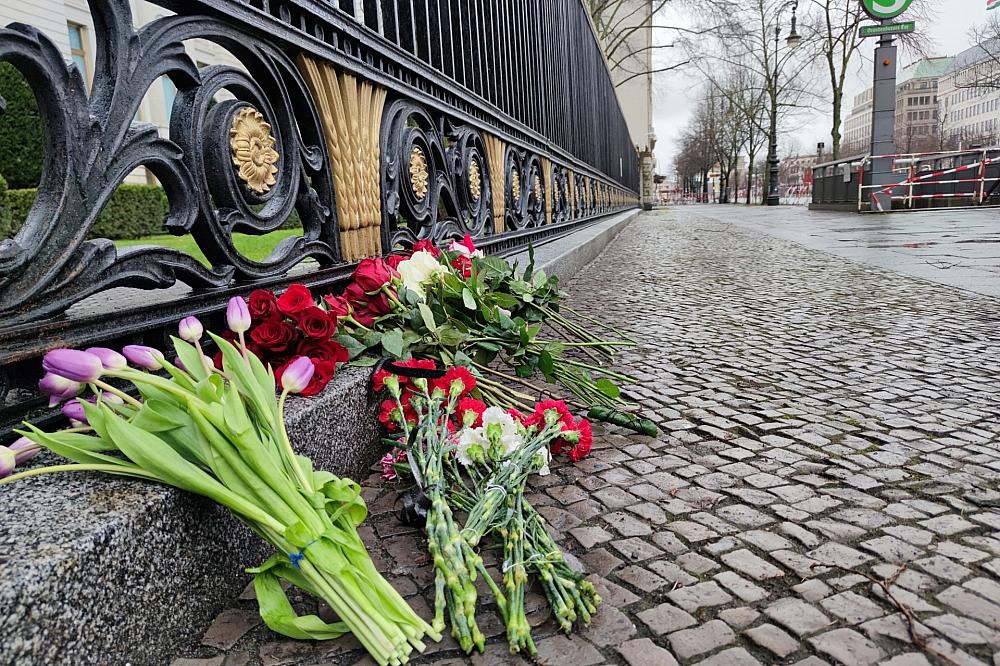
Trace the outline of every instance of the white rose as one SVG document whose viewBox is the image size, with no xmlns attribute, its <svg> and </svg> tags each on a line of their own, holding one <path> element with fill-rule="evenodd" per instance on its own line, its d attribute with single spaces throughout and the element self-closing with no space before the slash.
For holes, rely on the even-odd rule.
<svg viewBox="0 0 1000 666">
<path fill-rule="evenodd" d="M 425 296 L 424 286 L 428 281 L 445 273 L 446 269 L 431 253 L 423 250 L 414 253 L 410 258 L 403 261 L 397 266 L 397 270 L 406 288 L 418 294 L 422 300 Z"/>
</svg>

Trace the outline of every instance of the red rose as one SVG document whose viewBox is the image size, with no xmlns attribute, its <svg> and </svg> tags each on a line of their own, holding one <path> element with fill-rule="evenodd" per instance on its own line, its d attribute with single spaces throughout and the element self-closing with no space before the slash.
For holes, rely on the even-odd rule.
<svg viewBox="0 0 1000 666">
<path fill-rule="evenodd" d="M 364 292 L 369 293 L 375 292 L 381 289 L 384 285 L 389 284 L 398 273 L 381 258 L 368 258 L 361 261 L 358 266 L 353 275 L 353 280 L 361 287 Z"/>
<path fill-rule="evenodd" d="M 278 313 L 277 299 L 273 293 L 267 290 L 259 289 L 250 293 L 248 307 L 252 320 L 260 320 L 268 318 Z"/>
<path fill-rule="evenodd" d="M 460 254 L 452 260 L 451 265 L 463 278 L 470 278 L 472 271 L 472 259 L 468 256 L 462 255 Z"/>
<path fill-rule="evenodd" d="M 289 347 L 295 336 L 295 330 L 292 324 L 272 317 L 262 322 L 250 330 L 250 336 L 252 341 L 261 347 L 273 353 L 280 353 L 288 351 Z"/>
<path fill-rule="evenodd" d="M 409 259 L 409 255 L 401 254 L 395 254 L 388 256 L 386 261 L 389 267 L 395 271 L 398 268 L 399 264 L 408 259 Z"/>
<path fill-rule="evenodd" d="M 336 332 L 336 319 L 329 316 L 327 312 L 316 306 L 309 306 L 296 314 L 298 327 L 308 338 L 321 339 L 328 339 Z"/>
<path fill-rule="evenodd" d="M 330 340 L 317 340 L 307 339 L 300 342 L 295 353 L 301 356 L 306 356 L 314 361 L 331 361 L 335 363 L 341 363 L 349 361 L 349 354 L 345 348 L 337 342 Z"/>
<path fill-rule="evenodd" d="M 355 305 L 366 302 L 366 295 L 363 288 L 356 283 L 352 282 L 344 291 L 343 298 L 350 303 Z"/>
<path fill-rule="evenodd" d="M 277 300 L 277 306 L 280 311 L 287 315 L 294 315 L 308 308 L 314 306 L 314 299 L 309 289 L 305 286 L 301 284 L 292 284 Z"/>
<path fill-rule="evenodd" d="M 327 295 L 324 299 L 328 307 L 328 313 L 335 318 L 340 318 L 345 317 L 350 314 L 353 308 L 347 298 L 343 296 L 339 296 Z"/>
<path fill-rule="evenodd" d="M 387 294 L 383 292 L 375 294 L 366 295 L 367 309 L 369 310 L 377 316 L 387 314 L 391 311 L 391 303 Z"/>
<path fill-rule="evenodd" d="M 365 306 L 354 310 L 353 315 L 354 320 L 363 327 L 370 328 L 374 325 L 374 321 L 377 314 L 372 312 Z"/>
<path fill-rule="evenodd" d="M 418 241 L 413 245 L 412 250 L 413 252 L 424 251 L 428 252 L 436 258 L 438 258 L 441 252 L 439 248 L 427 239 Z"/>
<path fill-rule="evenodd" d="M 313 359 L 314 371 L 312 378 L 306 388 L 299 393 L 303 396 L 314 396 L 324 389 L 335 374 L 336 365 L 333 361 L 317 360 Z M 293 356 L 273 372 L 277 378 L 279 388 L 283 390 L 280 379 L 283 374 L 286 366 L 299 357 Z"/>
</svg>

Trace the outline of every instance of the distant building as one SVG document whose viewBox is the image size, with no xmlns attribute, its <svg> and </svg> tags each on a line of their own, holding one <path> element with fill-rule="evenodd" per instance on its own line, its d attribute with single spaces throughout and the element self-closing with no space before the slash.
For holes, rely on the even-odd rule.
<svg viewBox="0 0 1000 666">
<path fill-rule="evenodd" d="M 29 0 L 0 0 L 0 25 L 18 22 L 34 26 L 44 33 L 60 50 L 64 58 L 74 62 L 89 86 L 93 84 L 96 50 L 94 23 L 86 0 L 58 0 L 42 2 Z M 163 137 L 168 134 L 170 116 L 176 90 L 169 78 L 163 76 L 151 85 L 137 112 L 136 121 L 155 125 Z M 212 42 L 199 39 L 186 42 L 185 47 L 190 58 L 201 67 L 210 64 L 227 64 L 239 66 L 238 61 L 227 50 Z M 125 0 L 129 6 L 136 26 L 142 26 L 155 19 L 173 13 L 143 0 Z M 140 167 L 126 179 L 132 183 L 155 182 L 153 175 Z"/>
<path fill-rule="evenodd" d="M 941 78 L 949 71 L 955 59 L 950 57 L 934 57 L 921 59 L 904 68 L 897 77 L 896 94 L 895 138 L 897 152 L 919 152 L 939 149 L 940 139 L 939 87 Z M 854 107 L 844 123 L 845 130 L 841 150 L 842 155 L 867 153 L 871 144 L 873 93 L 873 88 L 869 87 L 854 98 Z"/>
<path fill-rule="evenodd" d="M 982 84 L 997 80 L 997 62 L 991 54 L 1000 50 L 1000 40 L 992 40 L 983 45 L 978 45 L 965 50 L 956 56 L 952 66 L 942 79 L 940 89 L 942 130 L 943 142 L 948 149 L 966 148 L 972 145 L 994 145 L 1000 142 L 1000 88 L 995 83 L 991 88 Z"/>
<path fill-rule="evenodd" d="M 854 97 L 854 105 L 852 111 L 843 124 L 841 147 L 840 154 L 845 155 L 850 155 L 867 152 L 871 144 L 872 113 L 873 97 L 873 88 L 869 87 Z"/>
</svg>

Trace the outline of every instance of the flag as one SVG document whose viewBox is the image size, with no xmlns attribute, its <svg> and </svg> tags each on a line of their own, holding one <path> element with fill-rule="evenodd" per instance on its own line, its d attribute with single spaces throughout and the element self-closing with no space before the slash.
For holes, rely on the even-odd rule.
<svg viewBox="0 0 1000 666">
<path fill-rule="evenodd" d="M 987 10 L 995 9 L 1000 7 L 1000 0 L 986 0 L 987 6 Z"/>
</svg>

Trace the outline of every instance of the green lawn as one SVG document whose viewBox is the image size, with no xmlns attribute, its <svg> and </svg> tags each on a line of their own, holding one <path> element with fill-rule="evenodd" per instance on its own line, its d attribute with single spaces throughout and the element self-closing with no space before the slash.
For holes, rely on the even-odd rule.
<svg viewBox="0 0 1000 666">
<path fill-rule="evenodd" d="M 262 236 L 254 236 L 243 234 L 234 234 L 233 239 L 238 250 L 247 257 L 253 260 L 260 261 L 267 257 L 277 243 L 288 237 L 302 234 L 302 228 L 296 229 L 281 229 Z M 117 247 L 127 247 L 141 245 L 153 245 L 177 250 L 189 254 L 207 266 L 208 262 L 190 235 L 179 236 L 167 235 L 158 235 L 138 239 L 120 240 L 114 241 Z"/>
</svg>

